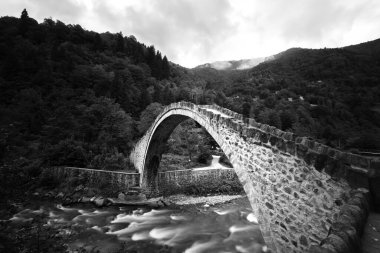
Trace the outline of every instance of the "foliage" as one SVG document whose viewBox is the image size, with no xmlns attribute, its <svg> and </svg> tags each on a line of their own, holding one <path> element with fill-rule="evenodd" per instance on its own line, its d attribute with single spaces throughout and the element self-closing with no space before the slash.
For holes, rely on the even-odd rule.
<svg viewBox="0 0 380 253">
<path fill-rule="evenodd" d="M 166 96 L 157 96 L 157 103 L 173 97 L 173 91 L 177 88 L 176 84 L 168 83 L 170 68 L 168 59 L 152 46 L 146 46 L 136 40 L 133 36 L 125 37 L 120 33 L 115 34 L 107 33 L 100 34 L 84 30 L 80 25 L 66 25 L 58 20 L 46 19 L 40 24 L 29 16 L 25 9 L 20 19 L 12 17 L 0 17 L 0 97 L 0 140 L 1 158 L 11 163 L 21 155 L 32 161 L 39 161 L 39 166 L 50 165 L 92 166 L 96 164 L 104 168 L 125 168 L 127 157 L 134 142 L 138 136 L 136 130 L 136 122 L 143 110 L 151 103 L 154 95 L 161 93 Z M 115 165 L 107 166 L 102 165 L 106 160 Z"/>
<path fill-rule="evenodd" d="M 161 112 L 163 110 L 163 106 L 159 103 L 155 102 L 147 106 L 144 111 L 140 114 L 140 120 L 138 124 L 138 129 L 141 134 L 145 133 L 152 124 L 156 118 Z"/>
<path fill-rule="evenodd" d="M 39 178 L 39 185 L 40 187 L 44 187 L 46 189 L 53 189 L 58 187 L 61 181 L 60 179 L 55 176 L 52 172 L 46 169 L 47 170 L 43 170 Z"/>
<path fill-rule="evenodd" d="M 202 164 L 209 165 L 211 163 L 212 157 L 211 153 L 207 152 L 205 152 L 198 155 L 197 160 L 197 162 Z"/>
</svg>

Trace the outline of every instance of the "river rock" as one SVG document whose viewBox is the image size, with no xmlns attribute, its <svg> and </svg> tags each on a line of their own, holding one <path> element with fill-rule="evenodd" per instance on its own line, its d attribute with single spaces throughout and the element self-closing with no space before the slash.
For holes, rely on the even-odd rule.
<svg viewBox="0 0 380 253">
<path fill-rule="evenodd" d="M 82 185 L 80 185 L 76 187 L 74 191 L 75 192 L 81 191 L 84 190 L 84 186 Z"/>
<path fill-rule="evenodd" d="M 172 204 L 169 200 L 163 199 L 159 200 L 165 205 L 163 206 L 170 206 Z"/>
<path fill-rule="evenodd" d="M 53 191 L 50 191 L 46 193 L 47 197 L 53 197 L 55 195 Z"/>
<path fill-rule="evenodd" d="M 81 203 L 90 203 L 91 201 L 91 199 L 89 197 L 83 196 L 80 200 Z"/>
<path fill-rule="evenodd" d="M 118 199 L 124 201 L 126 200 L 126 195 L 125 194 L 121 192 L 120 194 L 119 192 Z"/>
<path fill-rule="evenodd" d="M 100 198 L 96 198 L 94 201 L 94 204 L 99 207 L 102 207 L 107 205 L 108 203 L 107 199 L 106 199 L 102 197 L 98 197 Z"/>
<path fill-rule="evenodd" d="M 139 193 L 138 195 L 138 199 L 142 201 L 143 201 L 147 200 L 146 195 L 142 193 Z"/>
</svg>

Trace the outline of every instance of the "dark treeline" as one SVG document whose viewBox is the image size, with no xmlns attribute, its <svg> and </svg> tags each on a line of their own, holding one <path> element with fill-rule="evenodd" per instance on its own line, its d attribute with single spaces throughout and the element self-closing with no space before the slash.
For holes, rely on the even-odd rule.
<svg viewBox="0 0 380 253">
<path fill-rule="evenodd" d="M 142 128 L 147 126 L 158 112 L 162 105 L 187 98 L 186 90 L 169 81 L 170 65 L 167 58 L 152 46 L 146 46 L 136 40 L 133 36 L 125 37 L 120 33 L 115 34 L 107 33 L 101 34 L 83 29 L 80 25 L 66 25 L 59 20 L 46 19 L 40 24 L 24 10 L 20 18 L 0 17 L 0 158 L 4 164 L 15 164 L 19 167 L 34 169 L 41 166 L 64 165 L 81 166 L 106 169 L 124 169 L 129 167 L 127 157 L 134 142 L 143 132 Z M 154 115 L 147 116 L 147 112 L 143 113 L 145 108 Z"/>
</svg>

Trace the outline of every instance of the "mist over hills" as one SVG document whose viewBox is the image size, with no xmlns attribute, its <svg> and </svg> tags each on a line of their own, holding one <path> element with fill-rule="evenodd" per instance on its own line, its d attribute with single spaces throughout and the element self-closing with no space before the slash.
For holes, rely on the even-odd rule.
<svg viewBox="0 0 380 253">
<path fill-rule="evenodd" d="M 203 64 L 195 67 L 196 68 L 212 68 L 218 70 L 241 70 L 248 69 L 254 67 L 263 62 L 268 61 L 274 59 L 274 56 L 270 56 L 268 57 L 263 57 L 248 59 L 237 60 L 223 61 L 218 61 L 210 63 Z"/>
</svg>

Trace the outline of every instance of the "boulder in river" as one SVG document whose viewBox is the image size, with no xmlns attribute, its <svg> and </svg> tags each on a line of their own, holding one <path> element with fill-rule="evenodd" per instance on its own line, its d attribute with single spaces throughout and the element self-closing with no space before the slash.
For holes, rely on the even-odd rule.
<svg viewBox="0 0 380 253">
<path fill-rule="evenodd" d="M 118 199 L 124 201 L 126 200 L 126 195 L 125 194 L 121 192 L 120 194 L 119 192 Z"/>
<path fill-rule="evenodd" d="M 100 207 L 102 207 L 106 206 L 109 202 L 109 200 L 105 198 L 101 197 L 97 198 L 92 202 L 97 206 Z"/>
</svg>

